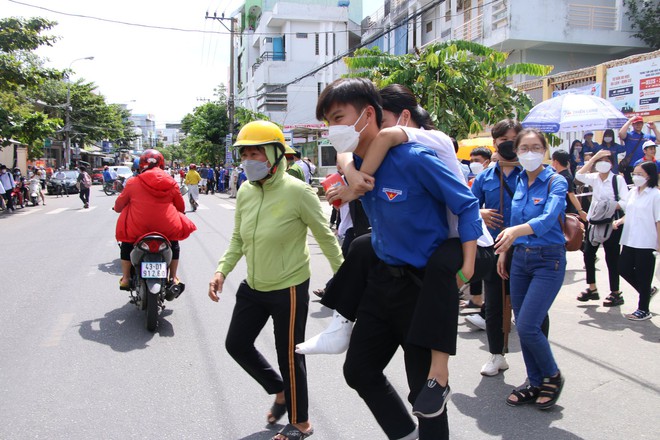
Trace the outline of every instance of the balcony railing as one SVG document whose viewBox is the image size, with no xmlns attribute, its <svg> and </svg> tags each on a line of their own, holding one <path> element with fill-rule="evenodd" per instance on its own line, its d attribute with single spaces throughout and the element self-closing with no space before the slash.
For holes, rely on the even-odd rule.
<svg viewBox="0 0 660 440">
<path fill-rule="evenodd" d="M 568 4 L 568 20 L 569 26 L 583 29 L 602 30 L 617 30 L 617 7 L 612 7 L 591 5 L 575 4 Z"/>
<path fill-rule="evenodd" d="M 455 30 L 454 34 L 454 38 L 456 39 L 468 41 L 475 41 L 483 39 L 483 14 L 481 14 L 476 17 L 466 22 Z"/>
<path fill-rule="evenodd" d="M 260 55 L 252 66 L 252 70 L 253 74 L 263 62 L 268 61 L 286 61 L 286 53 L 282 52 L 278 52 L 266 51 Z"/>
</svg>

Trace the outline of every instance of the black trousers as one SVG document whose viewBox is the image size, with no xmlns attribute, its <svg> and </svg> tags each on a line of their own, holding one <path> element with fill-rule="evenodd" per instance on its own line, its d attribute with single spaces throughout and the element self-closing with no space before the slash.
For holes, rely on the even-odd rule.
<svg viewBox="0 0 660 440">
<path fill-rule="evenodd" d="M 85 188 L 81 183 L 81 186 L 79 192 L 79 197 L 84 204 L 89 204 L 90 188 Z"/>
<path fill-rule="evenodd" d="M 236 301 L 225 344 L 228 352 L 245 371 L 261 385 L 268 394 L 276 394 L 284 390 L 289 420 L 292 424 L 308 421 L 308 393 L 305 356 L 295 353 L 295 345 L 304 341 L 309 299 L 309 279 L 299 285 L 276 291 L 264 292 L 251 289 L 246 281 L 242 282 L 236 294 Z M 275 341 L 279 370 L 279 374 L 255 347 L 254 342 L 271 316 L 273 320 Z"/>
<path fill-rule="evenodd" d="M 344 366 L 344 375 L 348 385 L 357 391 L 366 404 L 389 439 L 398 439 L 412 432 L 416 427 L 408 409 L 383 372 L 399 347 L 403 348 L 406 374 L 409 388 L 408 401 L 413 403 L 427 380 L 431 359 L 431 351 L 409 343 L 409 332 L 417 304 L 420 288 L 410 277 L 394 277 L 384 263 L 380 262 L 371 271 L 357 316 Z M 449 439 L 447 409 L 441 416 L 430 419 L 419 418 L 419 440 Z"/>
<path fill-rule="evenodd" d="M 602 244 L 604 249 L 606 262 L 608 270 L 610 291 L 614 292 L 618 291 L 620 286 L 619 269 L 619 257 L 621 252 L 619 243 L 622 232 L 622 227 L 613 230 L 609 238 Z M 591 284 L 596 283 L 595 264 L 596 253 L 600 245 L 594 245 L 588 240 L 589 234 L 589 228 L 585 234 L 584 249 L 584 260 L 586 271 L 586 283 Z"/>
<path fill-rule="evenodd" d="M 12 189 L 6 189 L 6 190 L 5 194 L 2 195 L 6 202 L 6 205 L 8 210 L 14 209 L 13 203 L 12 199 L 11 194 Z"/>
<path fill-rule="evenodd" d="M 620 274 L 639 294 L 638 309 L 648 312 L 655 266 L 655 258 L 653 254 L 654 249 L 642 249 L 629 247 L 624 245 L 622 249 L 621 256 L 619 260 L 619 270 Z"/>
</svg>

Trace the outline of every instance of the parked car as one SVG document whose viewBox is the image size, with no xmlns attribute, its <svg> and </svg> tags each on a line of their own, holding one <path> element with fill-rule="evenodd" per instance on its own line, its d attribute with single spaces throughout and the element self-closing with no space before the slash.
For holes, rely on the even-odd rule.
<svg viewBox="0 0 660 440">
<path fill-rule="evenodd" d="M 127 179 L 133 176 L 133 174 L 130 168 L 126 166 L 120 166 L 122 165 L 118 166 L 110 166 L 109 168 L 115 171 L 119 177 L 121 177 L 125 179 Z"/>
<path fill-rule="evenodd" d="M 94 184 L 102 184 L 103 182 L 103 168 L 97 168 L 93 169 L 91 175 L 93 185 Z"/>
<path fill-rule="evenodd" d="M 47 193 L 50 195 L 57 194 L 56 189 L 62 184 L 67 193 L 77 193 L 78 189 L 76 185 L 77 179 L 79 172 L 76 170 L 67 170 L 62 172 L 66 175 L 64 179 L 60 179 L 55 176 L 59 173 L 57 172 L 54 173 L 50 180 L 47 181 Z"/>
</svg>

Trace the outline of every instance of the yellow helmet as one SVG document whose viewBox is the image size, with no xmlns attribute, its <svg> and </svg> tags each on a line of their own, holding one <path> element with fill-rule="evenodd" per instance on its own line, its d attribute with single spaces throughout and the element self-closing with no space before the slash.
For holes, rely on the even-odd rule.
<svg viewBox="0 0 660 440">
<path fill-rule="evenodd" d="M 252 121 L 242 127 L 233 146 L 239 148 L 247 146 L 255 146 L 271 144 L 278 144 L 282 153 L 285 151 L 286 145 L 282 130 L 274 123 L 267 121 Z"/>
</svg>

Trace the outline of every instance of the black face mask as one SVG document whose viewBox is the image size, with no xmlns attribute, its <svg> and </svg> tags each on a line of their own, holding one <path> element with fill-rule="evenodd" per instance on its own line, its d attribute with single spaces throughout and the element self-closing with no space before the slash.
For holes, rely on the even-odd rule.
<svg viewBox="0 0 660 440">
<path fill-rule="evenodd" d="M 517 156 L 513 149 L 514 145 L 513 141 L 506 141 L 499 144 L 497 148 L 499 154 L 503 159 L 507 161 L 511 161 L 515 160 Z"/>
</svg>

